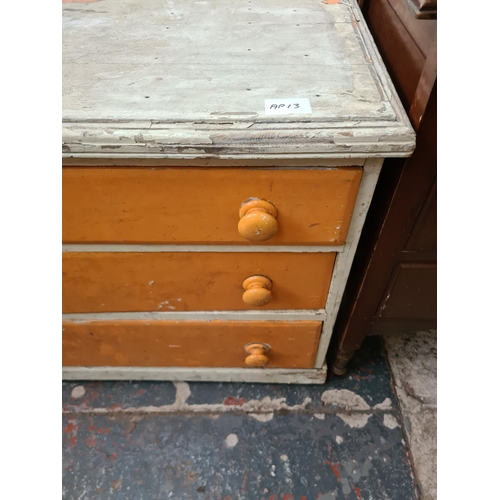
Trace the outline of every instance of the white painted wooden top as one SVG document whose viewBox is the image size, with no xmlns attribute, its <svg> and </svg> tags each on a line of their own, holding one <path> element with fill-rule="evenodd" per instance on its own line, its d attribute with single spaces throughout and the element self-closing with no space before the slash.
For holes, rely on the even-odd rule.
<svg viewBox="0 0 500 500">
<path fill-rule="evenodd" d="M 101 0 L 86 2 L 66 0 L 63 4 L 63 155 L 69 157 L 120 158 L 265 158 L 409 156 L 414 149 L 414 134 L 355 2 L 347 0 L 327 4 L 320 0 Z M 265 112 L 265 99 L 309 98 L 312 114 L 270 115 Z"/>
</svg>

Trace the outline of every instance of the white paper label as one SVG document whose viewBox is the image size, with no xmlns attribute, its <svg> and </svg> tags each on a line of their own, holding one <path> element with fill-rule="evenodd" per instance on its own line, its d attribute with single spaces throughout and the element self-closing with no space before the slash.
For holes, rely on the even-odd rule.
<svg viewBox="0 0 500 500">
<path fill-rule="evenodd" d="M 311 114 L 312 112 L 311 106 L 308 98 L 282 98 L 280 99 L 265 99 L 265 111 L 267 115 L 297 114 Z"/>
</svg>

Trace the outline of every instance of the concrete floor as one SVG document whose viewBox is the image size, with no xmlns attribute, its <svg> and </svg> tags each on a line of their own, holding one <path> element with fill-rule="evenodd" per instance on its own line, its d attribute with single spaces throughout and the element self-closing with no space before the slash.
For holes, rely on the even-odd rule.
<svg viewBox="0 0 500 500">
<path fill-rule="evenodd" d="M 431 475 L 419 450 L 430 450 L 421 443 L 427 438 L 429 423 L 422 415 L 430 413 L 432 402 L 430 397 L 411 375 L 411 366 L 393 361 L 401 358 L 400 340 L 387 338 L 386 342 L 396 382 L 395 388 L 380 338 L 367 338 L 344 377 L 330 377 L 325 385 L 314 386 L 225 383 L 143 382 L 63 383 L 63 499 L 77 500 L 109 498 L 141 500 L 167 499 L 234 500 L 311 500 L 372 499 L 410 500 L 419 498 L 419 491 L 426 495 Z M 417 409 L 413 401 L 403 402 L 403 392 L 425 399 Z M 411 352 L 411 338 L 402 343 Z M 414 461 L 416 481 L 411 467 Z M 413 447 L 411 454 L 407 438 Z"/>
<path fill-rule="evenodd" d="M 425 331 L 410 334 L 385 336 L 384 341 L 404 422 L 404 426 L 409 444 L 413 461 L 413 465 L 417 486 L 422 500 L 435 500 L 437 496 L 437 435 L 437 338 L 436 331 Z"/>
</svg>

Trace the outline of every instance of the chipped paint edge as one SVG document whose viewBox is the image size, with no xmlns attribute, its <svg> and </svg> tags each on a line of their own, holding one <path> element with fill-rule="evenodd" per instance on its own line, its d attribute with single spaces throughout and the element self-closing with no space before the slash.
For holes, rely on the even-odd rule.
<svg viewBox="0 0 500 500">
<path fill-rule="evenodd" d="M 281 155 L 276 158 L 258 159 L 238 157 L 232 160 L 227 160 L 211 157 L 186 160 L 182 158 L 178 159 L 165 158 L 161 155 L 152 155 L 147 158 L 138 158 L 133 156 L 124 158 L 101 156 L 98 159 L 95 155 L 74 157 L 67 155 L 63 156 L 63 166 L 94 167 L 106 167 L 113 166 L 126 168 L 131 167 L 148 167 L 159 168 L 180 167 L 184 166 L 197 167 L 232 168 L 236 167 L 259 168 L 297 169 L 306 168 L 324 169 L 342 167 L 364 166 L 365 156 L 357 157 L 325 158 L 311 158 L 307 156 L 303 158 L 297 155 Z"/>
<path fill-rule="evenodd" d="M 141 119 L 129 122 L 111 121 L 105 123 L 80 120 L 69 117 L 63 120 L 63 158 L 118 158 L 122 157 L 147 158 L 191 159 L 200 160 L 211 158 L 233 160 L 283 159 L 287 157 L 307 156 L 310 161 L 313 157 L 330 159 L 367 156 L 381 158 L 411 156 L 415 148 L 416 136 L 400 99 L 391 80 L 372 36 L 364 22 L 358 22 L 357 26 L 362 49 L 371 60 L 375 71 L 375 76 L 387 97 L 396 117 L 396 121 L 374 120 L 348 120 L 338 123 L 325 122 L 301 123 L 287 123 L 278 130 L 272 122 L 241 122 L 232 130 L 222 130 L 216 122 L 204 124 L 204 128 L 196 129 L 195 123 L 179 122 L 162 123 Z M 363 16 L 356 0 L 347 0 L 355 21 L 361 21 Z M 274 139 L 263 142 L 258 128 L 272 129 Z M 300 155 L 290 153 L 290 140 L 295 141 L 294 148 L 301 151 Z M 135 138 L 140 133 L 147 134 L 145 142 L 137 142 Z M 108 152 L 109 147 L 115 148 L 112 154 Z M 178 152 L 179 145 L 183 147 L 183 153 Z M 253 127 L 254 131 L 241 132 Z M 188 153 L 189 148 L 195 152 Z"/>
</svg>

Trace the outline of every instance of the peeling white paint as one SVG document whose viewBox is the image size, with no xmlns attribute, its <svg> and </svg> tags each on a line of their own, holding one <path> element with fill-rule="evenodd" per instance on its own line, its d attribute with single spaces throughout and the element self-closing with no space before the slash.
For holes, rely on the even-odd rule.
<svg viewBox="0 0 500 500">
<path fill-rule="evenodd" d="M 154 280 L 153 280 L 148 283 L 149 285 L 150 286 L 154 284 Z"/>
<path fill-rule="evenodd" d="M 336 439 L 337 444 L 342 444 L 344 440 L 343 439 L 341 436 L 336 436 L 335 441 Z"/>
<path fill-rule="evenodd" d="M 325 419 L 325 414 L 320 414 L 316 413 L 315 412 L 314 417 L 318 419 L 323 420 Z"/>
<path fill-rule="evenodd" d="M 227 446 L 229 447 L 233 447 L 237 445 L 239 440 L 236 434 L 230 434 L 226 437 L 225 441 Z"/>
<path fill-rule="evenodd" d="M 275 465 L 271 465 L 271 473 L 270 471 L 272 477 L 276 476 L 275 471 L 276 467 Z"/>
<path fill-rule="evenodd" d="M 374 409 L 387 410 L 392 408 L 392 403 L 390 398 L 385 398 L 385 399 L 383 402 L 379 403 L 374 406 Z"/>
<path fill-rule="evenodd" d="M 398 427 L 399 427 L 399 425 L 396 419 L 393 415 L 387 414 L 385 416 L 384 414 L 383 422 L 386 427 L 390 429 L 394 429 Z"/>
</svg>

